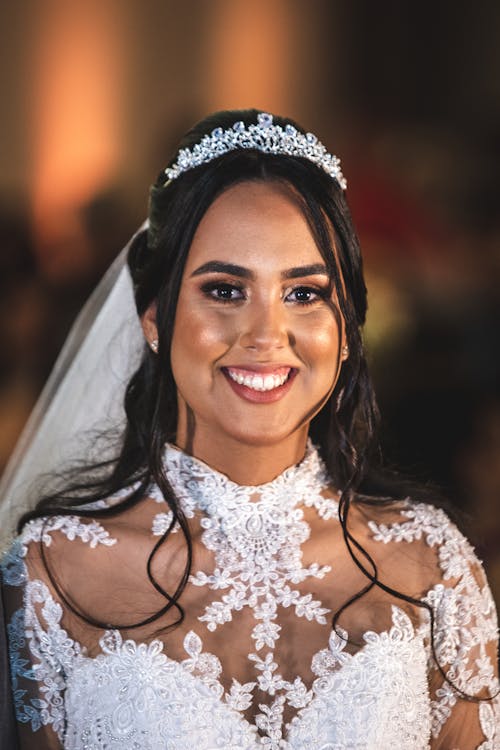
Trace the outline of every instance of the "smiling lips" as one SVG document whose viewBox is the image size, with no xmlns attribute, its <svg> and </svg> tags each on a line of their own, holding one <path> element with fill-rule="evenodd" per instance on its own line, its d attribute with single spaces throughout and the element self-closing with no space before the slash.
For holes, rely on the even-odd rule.
<svg viewBox="0 0 500 750">
<path fill-rule="evenodd" d="M 232 368 L 226 368 L 226 372 L 233 381 L 250 389 L 263 392 L 272 390 L 282 385 L 287 381 L 291 368 L 287 367 L 277 368 L 271 373 L 257 373 L 250 371 L 230 367 Z"/>
<path fill-rule="evenodd" d="M 222 370 L 233 389 L 237 394 L 251 401 L 264 402 L 277 400 L 288 391 L 294 376 L 297 372 L 294 368 L 287 366 L 281 366 L 259 371 L 245 368 L 225 367 Z"/>
</svg>

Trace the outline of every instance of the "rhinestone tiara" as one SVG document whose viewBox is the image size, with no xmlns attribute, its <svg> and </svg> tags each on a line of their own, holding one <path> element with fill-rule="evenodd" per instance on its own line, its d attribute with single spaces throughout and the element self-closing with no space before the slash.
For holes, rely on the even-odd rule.
<svg viewBox="0 0 500 750">
<path fill-rule="evenodd" d="M 283 127 L 273 123 L 273 115 L 266 113 L 258 113 L 257 123 L 246 126 L 243 121 L 238 121 L 231 127 L 225 130 L 219 127 L 203 137 L 192 149 L 186 148 L 180 150 L 174 165 L 165 169 L 165 173 L 169 181 L 174 180 L 190 169 L 209 162 L 229 152 L 240 149 L 255 149 L 264 153 L 301 157 L 307 159 L 315 164 L 336 180 L 340 187 L 345 191 L 347 183 L 341 171 L 340 160 L 329 152 L 313 133 L 303 134 L 290 124 Z"/>
</svg>

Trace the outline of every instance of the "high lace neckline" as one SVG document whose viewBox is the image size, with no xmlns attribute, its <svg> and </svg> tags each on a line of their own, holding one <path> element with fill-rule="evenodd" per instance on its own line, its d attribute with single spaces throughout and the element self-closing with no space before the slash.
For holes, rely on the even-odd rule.
<svg viewBox="0 0 500 750">
<path fill-rule="evenodd" d="M 284 507 L 292 507 L 309 498 L 311 493 L 318 495 L 330 482 L 327 471 L 316 447 L 308 440 L 304 456 L 300 462 L 289 467 L 271 481 L 256 485 L 241 485 L 233 481 L 226 475 L 210 466 L 200 459 L 186 453 L 177 446 L 167 443 L 165 447 L 164 466 L 169 480 L 181 504 L 187 503 L 190 508 L 194 506 L 208 515 L 221 517 L 234 514 L 235 505 L 258 504 L 262 510 L 275 504 L 269 500 L 278 498 Z"/>
<path fill-rule="evenodd" d="M 302 563 L 302 544 L 310 537 L 310 526 L 304 518 L 304 507 L 315 508 L 319 516 L 326 520 L 337 516 L 338 507 L 335 500 L 322 494 L 328 484 L 328 475 L 316 449 L 309 441 L 304 459 L 268 483 L 255 486 L 239 485 L 201 461 L 170 445 L 166 447 L 165 466 L 168 478 L 186 516 L 190 519 L 201 510 L 202 543 L 215 554 L 215 569 L 209 574 L 201 570 L 190 576 L 191 584 L 215 589 L 230 589 L 230 594 L 215 607 L 210 605 L 200 619 L 212 631 L 232 618 L 232 611 L 249 606 L 258 620 L 252 635 L 259 649 L 265 644 L 272 649 L 279 633 L 273 622 L 278 605 L 294 606 L 300 597 L 299 592 L 290 588 L 309 577 L 322 578 L 330 571 L 330 566 L 321 566 L 315 563 L 305 568 Z M 324 623 L 326 610 L 310 596 L 304 606 L 308 618 Z M 268 612 L 260 611 L 257 605 L 265 602 Z M 165 514 L 165 525 L 172 517 Z"/>
<path fill-rule="evenodd" d="M 310 592 L 304 593 L 300 585 L 306 581 L 322 579 L 331 573 L 331 566 L 315 562 L 304 566 L 302 545 L 310 537 L 311 529 L 304 515 L 304 508 L 314 508 L 319 516 L 325 520 L 337 517 L 338 503 L 324 492 L 330 483 L 328 474 L 315 446 L 309 441 L 302 462 L 287 469 L 272 481 L 254 486 L 239 485 L 201 461 L 168 444 L 165 453 L 165 467 L 168 478 L 186 516 L 191 518 L 200 513 L 201 542 L 214 556 L 213 568 L 197 570 L 190 575 L 190 584 L 214 592 L 198 619 L 212 633 L 232 621 L 236 613 L 245 612 L 250 615 L 252 623 L 247 659 L 253 666 L 255 680 L 244 685 L 246 708 L 252 701 L 250 694 L 257 690 L 272 703 L 272 718 L 267 715 L 269 708 L 260 706 L 261 713 L 256 714 L 256 726 L 268 736 L 282 737 L 283 716 L 287 706 L 291 709 L 306 705 L 312 695 L 300 677 L 290 681 L 279 672 L 275 652 L 282 628 L 278 614 L 281 610 L 294 612 L 296 617 L 325 626 L 330 610 Z M 171 515 L 165 513 L 164 523 L 172 522 Z"/>
</svg>

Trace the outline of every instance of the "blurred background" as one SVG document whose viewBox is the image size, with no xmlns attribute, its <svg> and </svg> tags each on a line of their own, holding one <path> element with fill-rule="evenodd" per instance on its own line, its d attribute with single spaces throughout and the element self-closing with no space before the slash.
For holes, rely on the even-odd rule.
<svg viewBox="0 0 500 750">
<path fill-rule="evenodd" d="M 499 327 L 500 227 L 497 185 L 500 144 L 500 3 L 490 0 L 462 4 L 454 1 L 389 2 L 366 0 L 19 0 L 0 4 L 0 163 L 0 419 L 0 467 L 4 466 L 77 311 L 108 264 L 145 216 L 148 186 L 169 159 L 182 132 L 196 120 L 215 109 L 253 106 L 295 117 L 339 155 L 349 183 L 348 196 L 365 254 L 370 306 L 366 338 L 385 422 L 383 440 L 389 457 L 421 479 L 438 482 L 455 505 L 471 515 L 470 530 L 500 603 L 500 468 Z"/>
</svg>

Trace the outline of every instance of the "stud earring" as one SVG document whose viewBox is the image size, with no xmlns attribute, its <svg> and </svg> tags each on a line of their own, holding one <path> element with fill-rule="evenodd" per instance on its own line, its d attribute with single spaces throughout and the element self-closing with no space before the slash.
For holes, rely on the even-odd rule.
<svg viewBox="0 0 500 750">
<path fill-rule="evenodd" d="M 342 348 L 342 359 L 347 359 L 349 355 L 349 347 L 346 345 L 345 344 Z"/>
<path fill-rule="evenodd" d="M 158 339 L 155 339 L 150 342 L 150 346 L 152 350 L 156 353 L 157 353 L 158 349 Z"/>
</svg>

